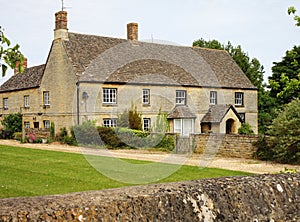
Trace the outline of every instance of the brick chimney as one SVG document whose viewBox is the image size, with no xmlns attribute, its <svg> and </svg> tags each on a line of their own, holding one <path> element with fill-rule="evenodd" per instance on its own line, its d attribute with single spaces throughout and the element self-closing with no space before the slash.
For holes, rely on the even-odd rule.
<svg viewBox="0 0 300 222">
<path fill-rule="evenodd" d="M 58 39 L 67 40 L 68 38 L 67 18 L 67 12 L 65 11 L 60 11 L 56 13 L 55 14 L 55 24 L 54 35 L 54 39 Z"/>
<path fill-rule="evenodd" d="M 18 60 L 16 63 L 16 67 L 14 69 L 14 73 L 15 75 L 19 73 L 19 67 L 20 63 Z M 23 66 L 25 70 L 27 67 L 27 58 L 24 58 L 23 62 Z"/>
<path fill-rule="evenodd" d="M 138 23 L 131 23 L 127 24 L 127 39 L 130 40 L 138 41 Z"/>
</svg>

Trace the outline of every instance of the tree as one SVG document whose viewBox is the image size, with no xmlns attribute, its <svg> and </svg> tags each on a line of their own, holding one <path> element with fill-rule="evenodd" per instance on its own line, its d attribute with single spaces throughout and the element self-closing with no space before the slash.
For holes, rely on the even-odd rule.
<svg viewBox="0 0 300 222">
<path fill-rule="evenodd" d="M 142 130 L 142 121 L 141 114 L 137 112 L 137 108 L 133 106 L 132 106 L 130 110 L 126 110 L 119 116 L 118 121 L 118 126 L 120 127 L 124 127 L 137 130 Z"/>
<path fill-rule="evenodd" d="M 299 129 L 300 121 L 300 99 L 295 99 L 284 107 L 283 111 L 279 113 L 277 118 L 273 122 L 268 132 L 270 136 L 270 147 L 272 151 L 274 160 L 279 162 L 286 163 L 291 163 L 300 164 L 300 127 Z"/>
<path fill-rule="evenodd" d="M 295 98 L 299 98 L 300 94 L 300 46 L 294 46 L 292 50 L 288 50 L 283 58 L 281 62 L 274 62 L 274 66 L 272 68 L 272 75 L 269 79 L 270 87 L 271 88 L 270 92 L 270 96 L 277 99 L 280 105 L 286 104 L 290 102 Z"/>
<path fill-rule="evenodd" d="M 296 15 L 296 11 L 298 10 L 294 9 L 296 8 L 292 6 L 288 8 L 288 13 L 289 15 L 293 14 L 294 15 L 294 19 L 296 22 L 296 26 L 300 26 L 300 16 Z"/>
<path fill-rule="evenodd" d="M 23 73 L 24 69 L 23 65 L 24 57 L 20 51 L 19 50 L 20 46 L 18 44 L 13 47 L 10 47 L 11 42 L 10 41 L 4 34 L 3 30 L 2 29 L 0 25 L 0 66 L 2 74 L 2 76 L 5 76 L 8 66 L 14 69 L 18 64 L 18 67 L 19 73 Z"/>
<path fill-rule="evenodd" d="M 259 90 L 264 87 L 263 80 L 264 68 L 256 58 L 250 59 L 250 58 L 247 53 L 245 53 L 239 44 L 236 48 L 228 41 L 227 45 L 222 44 L 216 40 L 206 41 L 202 38 L 198 40 L 193 42 L 193 46 L 199 46 L 197 47 L 216 49 L 222 50 L 226 50 L 246 75 L 255 87 L 256 86 Z"/>
<path fill-rule="evenodd" d="M 10 114 L 4 117 L 4 121 L 3 119 L 2 123 L 4 126 L 6 131 L 9 132 L 9 137 L 11 138 L 15 132 L 21 132 L 22 130 L 22 114 L 20 113 L 13 113 L 15 114 Z"/>
<path fill-rule="evenodd" d="M 226 50 L 232 57 L 237 64 L 246 75 L 253 85 L 257 87 L 258 91 L 258 123 L 259 133 L 265 133 L 268 126 L 271 122 L 274 117 L 275 112 L 274 111 L 274 107 L 276 107 L 275 100 L 271 98 L 269 92 L 265 90 L 266 86 L 263 82 L 264 68 L 260 63 L 258 59 L 254 58 L 251 59 L 248 54 L 243 51 L 239 44 L 236 48 L 229 42 L 225 45 L 216 40 L 206 41 L 202 38 L 194 42 L 193 46 L 223 50 Z"/>
</svg>

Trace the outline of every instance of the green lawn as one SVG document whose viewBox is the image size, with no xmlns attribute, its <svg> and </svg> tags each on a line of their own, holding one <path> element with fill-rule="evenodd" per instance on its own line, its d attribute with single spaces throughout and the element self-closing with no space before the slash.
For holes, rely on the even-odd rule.
<svg viewBox="0 0 300 222">
<path fill-rule="evenodd" d="M 0 198 L 24 196 L 34 196 L 54 194 L 59 194 L 82 191 L 106 189 L 132 185 L 132 184 L 121 182 L 109 178 L 120 178 L 113 176 L 122 174 L 123 163 L 131 164 L 132 168 L 144 170 L 143 165 L 151 165 L 151 162 L 132 160 L 121 161 L 117 158 L 88 156 L 87 158 L 81 154 L 75 154 L 51 151 L 38 150 L 25 148 L 13 147 L 0 145 Z M 166 178 L 155 182 L 165 182 L 189 180 L 225 176 L 250 175 L 248 173 L 219 169 L 207 168 L 201 169 L 195 166 L 184 166 L 180 168 L 176 167 L 177 171 Z M 159 163 L 154 165 L 148 173 L 147 169 L 141 174 L 149 175 L 151 170 L 157 172 L 164 171 L 163 169 L 171 169 L 176 165 Z M 103 171 L 105 175 L 114 175 L 110 177 L 107 177 L 97 171 L 100 167 L 109 165 L 108 169 Z M 126 177 L 135 176 L 136 171 L 132 171 Z M 128 167 L 127 171 L 131 171 Z"/>
</svg>

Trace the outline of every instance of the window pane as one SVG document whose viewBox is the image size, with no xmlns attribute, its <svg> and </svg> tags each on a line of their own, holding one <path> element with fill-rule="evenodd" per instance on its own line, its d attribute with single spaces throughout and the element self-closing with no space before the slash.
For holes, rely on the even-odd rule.
<svg viewBox="0 0 300 222">
<path fill-rule="evenodd" d="M 149 131 L 151 126 L 150 118 L 144 118 L 143 121 L 143 127 L 144 131 Z"/>
<path fill-rule="evenodd" d="M 142 97 L 143 101 L 143 104 L 150 104 L 150 90 L 148 89 L 143 89 L 143 93 Z"/>
<path fill-rule="evenodd" d="M 181 119 L 174 119 L 174 133 L 180 133 L 181 135 Z"/>
<path fill-rule="evenodd" d="M 236 92 L 235 95 L 235 105 L 243 105 L 244 104 L 243 97 L 243 93 L 241 92 Z"/>
<path fill-rule="evenodd" d="M 114 89 L 106 88 L 104 89 L 103 90 L 103 103 L 116 104 L 117 93 L 117 89 Z"/>
<path fill-rule="evenodd" d="M 3 101 L 3 107 L 4 109 L 8 109 L 8 98 L 4 98 Z"/>
<path fill-rule="evenodd" d="M 103 126 L 106 127 L 116 127 L 117 125 L 117 119 L 103 119 Z"/>
<path fill-rule="evenodd" d="M 49 92 L 44 92 L 44 105 L 50 105 L 50 99 Z"/>
<path fill-rule="evenodd" d="M 30 104 L 29 103 L 29 96 L 24 96 L 24 106 L 25 108 L 29 108 Z"/>
<path fill-rule="evenodd" d="M 210 91 L 210 105 L 216 105 L 217 103 L 217 92 L 215 91 Z"/>
<path fill-rule="evenodd" d="M 186 91 L 181 90 L 177 90 L 176 93 L 176 104 L 185 105 L 186 103 Z"/>
</svg>

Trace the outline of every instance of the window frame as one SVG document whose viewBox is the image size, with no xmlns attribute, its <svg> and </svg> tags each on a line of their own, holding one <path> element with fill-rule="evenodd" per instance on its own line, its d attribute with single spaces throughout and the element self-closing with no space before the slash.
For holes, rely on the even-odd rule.
<svg viewBox="0 0 300 222">
<path fill-rule="evenodd" d="M 8 110 L 9 106 L 8 108 L 8 97 L 4 98 L 3 99 L 3 108 L 4 110 Z"/>
<path fill-rule="evenodd" d="M 235 92 L 235 99 L 234 103 L 235 101 L 235 106 L 244 106 L 244 93 L 242 92 Z M 239 97 L 240 94 L 241 97 Z"/>
<path fill-rule="evenodd" d="M 143 118 L 143 130 L 147 132 L 149 132 L 151 128 L 151 118 Z"/>
<path fill-rule="evenodd" d="M 51 126 L 50 121 L 51 120 L 43 120 L 44 128 L 46 129 L 50 129 Z M 46 125 L 46 123 L 47 123 L 47 124 Z"/>
<path fill-rule="evenodd" d="M 142 101 L 143 105 L 150 105 L 150 89 L 143 89 L 142 94 Z"/>
<path fill-rule="evenodd" d="M 115 118 L 104 118 L 103 121 L 103 126 L 106 127 L 117 127 L 117 119 Z M 107 121 L 109 123 L 104 123 Z"/>
<path fill-rule="evenodd" d="M 102 104 L 107 105 L 113 105 L 117 104 L 117 88 L 103 88 L 102 91 Z"/>
<path fill-rule="evenodd" d="M 186 90 L 176 90 L 176 95 L 175 99 L 176 97 L 175 101 L 176 105 L 186 105 L 187 103 L 187 94 Z M 182 93 L 184 95 L 179 95 Z"/>
<path fill-rule="evenodd" d="M 50 105 L 50 92 L 48 91 L 44 91 L 43 94 L 43 102 L 45 107 L 49 107 Z"/>
<path fill-rule="evenodd" d="M 217 91 L 210 91 L 210 105 L 217 105 L 217 100 L 218 102 L 217 95 Z"/>
<path fill-rule="evenodd" d="M 242 120 L 242 123 L 245 123 L 246 121 L 246 113 L 244 112 L 242 113 L 238 113 L 238 114 Z"/>
<path fill-rule="evenodd" d="M 30 102 L 29 95 L 24 95 L 24 108 L 29 109 L 30 107 Z"/>
<path fill-rule="evenodd" d="M 24 123 L 24 128 L 26 129 L 30 129 L 30 122 L 26 121 Z"/>
</svg>

